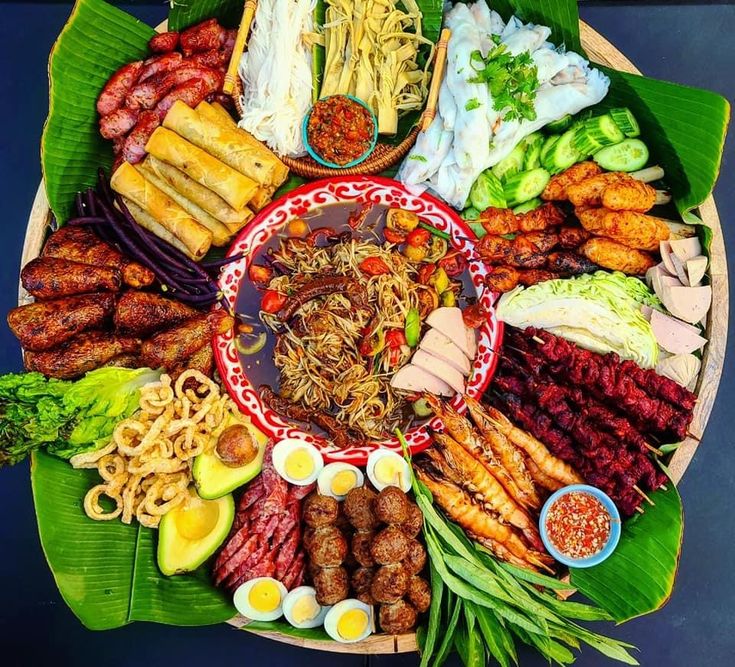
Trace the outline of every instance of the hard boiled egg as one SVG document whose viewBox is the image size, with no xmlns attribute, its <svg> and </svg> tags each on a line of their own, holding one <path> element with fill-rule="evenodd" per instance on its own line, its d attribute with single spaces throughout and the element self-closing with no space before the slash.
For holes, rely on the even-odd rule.
<svg viewBox="0 0 735 667">
<path fill-rule="evenodd" d="M 364 474 L 356 467 L 348 463 L 336 462 L 326 465 L 320 473 L 317 481 L 318 489 L 320 494 L 330 496 L 340 501 L 344 500 L 349 491 L 354 488 L 362 486 L 364 482 Z"/>
<path fill-rule="evenodd" d="M 239 613 L 249 619 L 259 621 L 272 621 L 278 619 L 283 613 L 283 602 L 287 595 L 287 590 L 281 582 L 271 577 L 260 577 L 248 581 L 238 587 L 233 596 L 233 603 Z"/>
<path fill-rule="evenodd" d="M 346 599 L 334 605 L 327 614 L 324 620 L 324 628 L 328 635 L 336 641 L 344 643 L 351 643 L 363 640 L 374 631 L 374 619 L 372 607 L 356 599 Z"/>
<path fill-rule="evenodd" d="M 322 607 L 316 600 L 316 592 L 314 588 L 309 586 L 299 586 L 289 592 L 283 602 L 283 612 L 286 619 L 294 628 L 314 628 L 322 625 L 327 614 L 332 607 Z"/>
<path fill-rule="evenodd" d="M 315 481 L 324 466 L 323 458 L 317 448 L 302 440 L 289 438 L 280 441 L 274 446 L 272 454 L 273 465 L 280 476 L 290 483 L 299 486 L 307 486 Z"/>
<path fill-rule="evenodd" d="M 411 471 L 408 462 L 395 451 L 384 449 L 373 450 L 369 455 L 366 469 L 368 478 L 376 489 L 380 491 L 388 486 L 396 486 L 407 493 L 411 488 Z"/>
</svg>

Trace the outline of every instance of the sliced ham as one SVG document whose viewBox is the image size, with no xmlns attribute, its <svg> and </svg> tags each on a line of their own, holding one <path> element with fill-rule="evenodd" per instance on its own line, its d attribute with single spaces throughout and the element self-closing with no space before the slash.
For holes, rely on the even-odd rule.
<svg viewBox="0 0 735 667">
<path fill-rule="evenodd" d="M 697 237 L 693 237 L 689 238 L 668 241 L 673 254 L 683 263 L 690 259 L 703 254 L 701 243 Z"/>
<path fill-rule="evenodd" d="M 473 360 L 476 353 L 476 343 L 474 330 L 468 329 L 464 323 L 462 316 L 462 311 L 457 307 L 440 307 L 431 312 L 428 316 L 426 321 L 428 325 L 436 329 L 447 337 L 458 346 L 469 360 Z"/>
<path fill-rule="evenodd" d="M 470 362 L 461 349 L 446 336 L 436 329 L 430 328 L 419 343 L 419 348 L 424 350 L 433 356 L 447 363 L 465 376 L 469 376 L 471 370 L 471 366 Z"/>
<path fill-rule="evenodd" d="M 458 393 L 465 393 L 465 387 L 464 378 L 461 373 L 449 364 L 421 349 L 417 350 L 412 359 L 412 363 L 421 368 L 434 375 L 447 384 Z"/>
<path fill-rule="evenodd" d="M 685 263 L 690 285 L 693 286 L 699 286 L 705 274 L 708 264 L 708 257 L 700 255 L 687 260 Z"/>
<path fill-rule="evenodd" d="M 699 334 L 699 330 L 695 327 L 678 320 L 656 310 L 652 310 L 650 320 L 652 329 L 658 343 L 663 349 L 675 355 L 688 354 L 700 349 L 708 342 Z"/>
<path fill-rule="evenodd" d="M 450 397 L 454 395 L 454 390 L 445 382 L 422 368 L 413 364 L 408 364 L 400 369 L 391 380 L 391 386 L 396 389 L 420 393 L 425 391 L 439 396 Z"/>
<path fill-rule="evenodd" d="M 710 308 L 712 297 L 712 291 L 711 286 L 688 287 L 684 286 L 665 286 L 660 297 L 665 306 L 674 316 L 691 324 L 695 324 L 703 319 Z"/>
</svg>

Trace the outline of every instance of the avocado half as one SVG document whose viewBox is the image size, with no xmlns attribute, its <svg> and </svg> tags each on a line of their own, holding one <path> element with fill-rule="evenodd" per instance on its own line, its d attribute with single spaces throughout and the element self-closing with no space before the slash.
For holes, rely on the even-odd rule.
<svg viewBox="0 0 735 667">
<path fill-rule="evenodd" d="M 225 495 L 254 478 L 262 470 L 263 458 L 267 437 L 258 429 L 249 422 L 243 422 L 230 418 L 227 427 L 239 423 L 244 423 L 250 432 L 258 446 L 258 453 L 254 460 L 242 467 L 229 467 L 222 463 L 214 452 L 214 447 L 209 448 L 207 452 L 199 455 L 195 458 L 192 469 L 193 478 L 199 496 L 205 499 L 216 499 Z"/>
<path fill-rule="evenodd" d="M 232 494 L 213 500 L 201 499 L 194 488 L 189 487 L 189 499 L 163 516 L 159 525 L 159 535 L 157 553 L 158 566 L 163 574 L 169 576 L 193 571 L 208 559 L 227 537 L 234 520 L 235 506 Z"/>
</svg>

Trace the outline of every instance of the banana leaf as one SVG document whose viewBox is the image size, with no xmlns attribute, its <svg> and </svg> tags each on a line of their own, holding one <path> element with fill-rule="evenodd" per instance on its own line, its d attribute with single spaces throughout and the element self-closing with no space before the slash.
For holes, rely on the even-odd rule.
<svg viewBox="0 0 735 667">
<path fill-rule="evenodd" d="M 136 525 L 124 525 L 118 520 L 99 522 L 91 520 L 85 515 L 82 504 L 86 492 L 100 481 L 96 470 L 75 470 L 67 462 L 39 451 L 32 457 L 31 482 L 41 544 L 62 597 L 81 622 L 90 629 L 101 630 L 119 627 L 133 621 L 145 621 L 186 626 L 222 623 L 236 614 L 228 599 L 209 582 L 206 565 L 190 575 L 166 577 L 159 572 L 156 562 L 156 531 Z"/>
<path fill-rule="evenodd" d="M 168 18 L 169 29 L 179 31 L 207 19 L 214 17 L 227 27 L 238 27 L 244 8 L 244 0 L 173 0 Z"/>
<path fill-rule="evenodd" d="M 75 193 L 96 183 L 96 171 L 99 166 L 109 167 L 112 162 L 111 144 L 99 135 L 96 101 L 101 89 L 112 74 L 122 65 L 146 56 L 148 39 L 155 33 L 150 27 L 102 0 L 78 0 L 51 53 L 49 69 L 50 90 L 49 95 L 49 113 L 41 140 L 42 166 L 50 207 L 61 224 L 72 214 Z"/>
<path fill-rule="evenodd" d="M 683 520 L 681 499 L 675 486 L 671 482 L 666 491 L 658 491 L 649 496 L 656 506 L 645 506 L 645 513 L 631 518 L 624 523 L 619 544 L 614 553 L 603 563 L 587 569 L 571 569 L 571 584 L 584 595 L 604 609 L 619 623 L 653 612 L 663 606 L 669 600 L 675 580 L 683 531 Z"/>
<path fill-rule="evenodd" d="M 514 14 L 524 21 L 548 26 L 552 30 L 551 41 L 557 45 L 563 45 L 567 49 L 583 54 L 580 39 L 578 5 L 577 0 L 489 0 L 488 5 L 497 12 L 507 21 L 510 15 Z"/>
</svg>

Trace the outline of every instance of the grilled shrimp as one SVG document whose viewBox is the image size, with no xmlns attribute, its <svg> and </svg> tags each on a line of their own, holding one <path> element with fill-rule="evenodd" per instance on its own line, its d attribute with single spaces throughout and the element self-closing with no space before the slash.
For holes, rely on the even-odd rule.
<svg viewBox="0 0 735 667">
<path fill-rule="evenodd" d="M 540 508 L 541 502 L 537 494 L 532 478 L 525 465 L 522 452 L 492 425 L 489 416 L 480 402 L 468 395 L 463 395 L 464 400 L 479 431 L 485 441 L 516 483 L 521 491 L 526 494 L 534 509 Z"/>
<path fill-rule="evenodd" d="M 541 442 L 531 435 L 513 425 L 508 418 L 495 408 L 487 406 L 487 412 L 490 420 L 497 430 L 508 438 L 511 442 L 525 451 L 541 472 L 555 480 L 561 482 L 565 485 L 583 483 L 583 479 L 572 467 L 552 455 Z"/>
<path fill-rule="evenodd" d="M 415 463 L 415 471 L 420 480 L 427 486 L 435 501 L 451 519 L 466 531 L 482 538 L 490 539 L 506 548 L 513 556 L 540 568 L 546 568 L 546 564 L 554 562 L 548 556 L 529 549 L 511 527 L 473 503 L 469 495 L 453 483 L 438 478 L 426 468 L 425 461 Z"/>
<path fill-rule="evenodd" d="M 451 437 L 442 433 L 435 433 L 434 438 L 438 449 L 430 449 L 426 452 L 436 467 L 444 476 L 472 495 L 474 499 L 481 503 L 489 509 L 497 512 L 503 520 L 520 529 L 530 544 L 536 549 L 543 550 L 543 545 L 534 522 L 529 515 L 516 504 L 497 480 L 487 470 L 484 466 Z"/>
<path fill-rule="evenodd" d="M 498 559 L 519 567 L 535 571 L 536 567 L 524 560 L 515 556 L 504 546 L 495 540 L 489 538 L 485 538 L 472 533 L 468 533 L 468 537 L 489 550 Z"/>
<path fill-rule="evenodd" d="M 526 457 L 525 462 L 530 475 L 538 486 L 552 492 L 564 487 L 563 483 L 545 474 L 530 457 Z"/>
<path fill-rule="evenodd" d="M 492 450 L 477 433 L 468 419 L 460 415 L 450 406 L 443 403 L 433 395 L 425 394 L 424 396 L 431 408 L 443 423 L 448 433 L 471 454 L 480 461 L 485 468 L 497 479 L 514 501 L 523 507 L 533 507 L 533 503 L 519 487 L 510 475 L 498 460 Z"/>
</svg>

